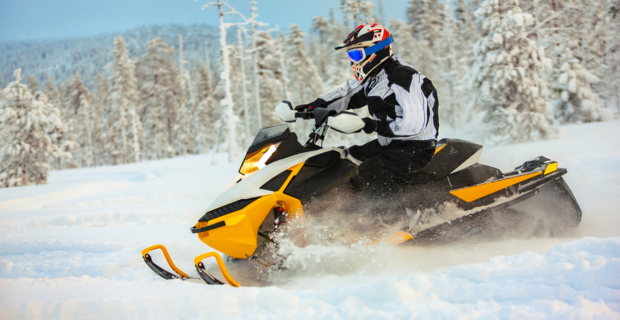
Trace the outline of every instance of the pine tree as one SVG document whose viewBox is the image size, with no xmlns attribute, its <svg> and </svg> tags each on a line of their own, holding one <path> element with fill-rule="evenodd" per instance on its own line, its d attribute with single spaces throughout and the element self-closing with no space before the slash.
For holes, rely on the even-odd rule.
<svg viewBox="0 0 620 320">
<path fill-rule="evenodd" d="M 189 103 L 192 100 L 190 86 L 191 88 L 191 79 L 189 73 L 184 66 L 190 63 L 184 59 L 183 50 L 183 39 L 182 35 L 179 35 L 179 72 L 178 79 L 181 91 L 180 96 L 180 104 L 178 108 L 178 120 L 174 128 L 174 134 L 176 138 L 176 150 L 178 154 L 185 155 L 189 153 L 195 153 L 195 145 L 189 117 L 191 107 Z"/>
<path fill-rule="evenodd" d="M 409 24 L 413 30 L 413 35 L 417 41 L 417 51 L 423 52 L 424 60 L 420 59 L 420 65 L 424 66 L 423 73 L 431 79 L 435 78 L 437 68 L 436 53 L 436 41 L 440 38 L 443 25 L 443 4 L 438 0 L 411 0 L 407 10 L 407 17 Z"/>
<path fill-rule="evenodd" d="M 312 56 L 316 58 L 315 62 L 318 68 L 321 75 L 323 76 L 326 74 L 326 70 L 327 62 L 328 58 L 326 53 L 328 49 L 327 36 L 329 32 L 330 26 L 326 19 L 322 16 L 318 16 L 313 18 L 313 22 L 311 27 L 311 31 L 317 33 L 319 37 L 319 42 L 317 54 Z"/>
<path fill-rule="evenodd" d="M 47 104 L 34 100 L 33 96 L 27 86 L 21 83 L 21 69 L 17 69 L 14 74 L 16 80 L 10 83 L 4 90 L 5 101 L 0 109 L 0 141 L 4 142 L 0 148 L 0 187 L 26 186 L 32 183 L 41 184 L 46 183 L 50 164 L 61 154 L 58 146 L 54 144 L 48 134 L 48 130 L 53 130 L 55 123 L 50 120 L 50 115 L 57 112 L 51 104 Z"/>
<path fill-rule="evenodd" d="M 433 48 L 437 39 L 439 39 L 441 30 L 443 27 L 443 3 L 439 0 L 410 0 L 410 4 L 407 8 L 407 18 L 409 23 L 413 29 L 413 35 L 419 40 L 425 40 L 431 48 Z"/>
<path fill-rule="evenodd" d="M 325 77 L 325 86 L 326 90 L 330 91 L 334 88 L 342 86 L 348 80 L 354 78 L 354 74 L 350 67 L 350 61 L 344 50 L 333 50 L 332 48 L 327 67 L 327 71 Z M 342 42 L 351 30 L 346 29 L 342 24 L 333 17 L 333 11 L 330 20 L 330 26 L 328 34 L 328 43 L 333 44 L 338 44 Z"/>
<path fill-rule="evenodd" d="M 135 67 L 134 63 L 128 56 L 125 40 L 121 37 L 114 38 L 113 60 L 107 67 L 112 70 L 109 80 L 110 84 L 105 113 L 105 128 L 101 136 L 105 147 L 107 162 L 113 164 L 139 162 L 143 153 L 142 151 L 144 132 L 137 112 L 139 105 L 137 85 L 137 80 L 134 73 Z M 145 87 L 151 89 L 150 83 L 145 80 Z M 145 78 L 153 74 L 145 73 Z M 159 66 L 155 62 L 153 66 Z"/>
<path fill-rule="evenodd" d="M 221 63 L 222 70 L 220 78 L 222 85 L 224 96 L 220 101 L 220 105 L 222 110 L 216 124 L 216 131 L 219 137 L 223 139 L 223 143 L 218 146 L 223 150 L 228 152 L 229 160 L 232 163 L 239 152 L 238 147 L 237 125 L 238 117 L 235 113 L 234 109 L 235 103 L 232 96 L 231 89 L 231 83 L 229 47 L 227 41 L 227 29 L 228 25 L 224 21 L 224 16 L 238 13 L 225 0 L 219 0 L 216 2 L 211 2 L 202 7 L 207 8 L 213 6 L 217 6 L 219 13 L 219 24 L 220 38 L 219 40 L 222 60 Z M 224 11 L 227 7 L 228 11 Z"/>
<path fill-rule="evenodd" d="M 563 123 L 574 122 L 586 122 L 597 121 L 601 119 L 600 100 L 597 94 L 591 91 L 591 84 L 599 82 L 599 79 L 586 70 L 572 54 L 569 50 L 563 56 L 565 61 L 560 68 L 561 73 L 558 79 L 558 86 L 556 87 L 560 92 L 560 99 L 554 101 L 555 113 L 556 117 Z"/>
<path fill-rule="evenodd" d="M 182 101 L 182 92 L 178 77 L 178 71 L 175 65 L 174 58 L 175 54 L 174 49 L 168 46 L 160 37 L 147 42 L 145 54 L 138 61 L 136 68 L 139 94 L 139 98 L 143 106 L 142 113 L 142 123 L 145 133 L 145 142 L 146 148 L 143 153 L 148 159 L 158 159 L 170 157 L 176 154 L 175 144 L 176 140 L 175 129 L 178 119 L 179 106 Z"/>
<path fill-rule="evenodd" d="M 34 94 L 36 94 L 39 90 L 39 82 L 34 76 L 30 75 L 29 75 L 27 80 L 30 91 Z"/>
<path fill-rule="evenodd" d="M 445 6 L 445 10 L 443 15 L 445 19 L 443 28 L 440 39 L 436 43 L 438 54 L 438 63 L 441 71 L 439 74 L 435 84 L 441 94 L 441 107 L 439 110 L 441 119 L 453 128 L 457 128 L 464 122 L 465 118 L 463 107 L 469 99 L 468 92 L 464 87 L 465 85 L 464 81 L 465 75 L 468 70 L 467 65 L 467 57 L 460 53 L 458 34 L 458 27 L 450 8 L 449 1 Z"/>
<path fill-rule="evenodd" d="M 433 60 L 432 56 L 433 54 L 428 45 L 419 45 L 419 42 L 425 40 L 418 40 L 413 36 L 411 27 L 405 22 L 392 17 L 390 20 L 390 31 L 394 41 L 393 45 L 395 54 L 410 64 L 418 71 L 425 75 L 433 72 L 429 69 L 433 66 L 429 66 L 426 62 Z"/>
<path fill-rule="evenodd" d="M 368 20 L 372 15 L 374 8 L 374 6 L 372 2 L 364 0 L 341 0 L 340 8 L 346 20 L 344 21 L 353 20 L 353 25 L 356 26 Z"/>
<path fill-rule="evenodd" d="M 198 151 L 200 153 L 204 153 L 210 150 L 215 145 L 215 133 L 213 129 L 216 118 L 217 101 L 214 99 L 213 94 L 215 90 L 213 82 L 212 74 L 207 60 L 207 64 L 197 63 L 194 64 L 194 77 L 193 88 L 194 92 L 193 97 L 195 100 L 192 115 L 192 124 Z"/>
<path fill-rule="evenodd" d="M 487 138 L 490 142 L 507 143 L 536 140 L 553 136 L 556 131 L 553 125 L 550 105 L 546 98 L 547 94 L 546 84 L 543 80 L 543 73 L 551 67 L 549 59 L 546 58 L 542 49 L 537 47 L 533 41 L 526 37 L 525 28 L 533 23 L 531 14 L 523 13 L 517 4 L 519 0 L 486 0 L 476 12 L 482 23 L 486 36 L 476 43 L 474 50 L 477 58 L 472 71 L 472 84 L 476 91 L 475 103 L 482 116 L 485 128 L 490 134 Z"/>
<path fill-rule="evenodd" d="M 288 37 L 286 41 L 286 66 L 288 70 L 288 86 L 291 93 L 291 99 L 295 99 L 300 103 L 315 100 L 323 91 L 323 82 L 316 67 L 307 54 L 304 43 L 304 39 L 305 35 L 297 25 L 291 23 Z"/>
<path fill-rule="evenodd" d="M 267 32 L 262 31 L 257 34 L 258 69 L 258 78 L 260 89 L 260 96 L 262 108 L 262 123 L 264 127 L 271 126 L 281 123 L 274 111 L 275 106 L 283 100 L 283 85 L 282 72 L 280 58 L 278 54 L 278 45 L 275 39 Z"/>
<path fill-rule="evenodd" d="M 456 31 L 458 34 L 459 41 L 453 44 L 466 56 L 471 56 L 473 46 L 479 37 L 475 24 L 474 14 L 466 4 L 464 0 L 457 0 L 454 12 L 456 17 L 456 23 L 457 27 Z M 445 14 L 444 12 L 444 19 L 446 19 Z"/>
<path fill-rule="evenodd" d="M 83 82 L 80 75 L 76 74 L 70 78 L 66 89 L 67 93 L 66 105 L 65 110 L 69 113 L 65 116 L 70 119 L 66 125 L 72 126 L 73 140 L 79 143 L 79 148 L 73 154 L 76 162 L 81 166 L 93 166 L 94 162 L 94 137 L 93 130 L 95 127 L 95 117 L 92 99 L 90 92 Z"/>
<path fill-rule="evenodd" d="M 93 103 L 92 107 L 94 116 L 93 130 L 94 148 L 94 165 L 105 165 L 105 145 L 102 135 L 105 128 L 104 125 L 104 112 L 106 108 L 109 89 L 109 84 L 104 74 L 98 74 L 95 78 L 95 90 L 93 94 Z"/>
</svg>

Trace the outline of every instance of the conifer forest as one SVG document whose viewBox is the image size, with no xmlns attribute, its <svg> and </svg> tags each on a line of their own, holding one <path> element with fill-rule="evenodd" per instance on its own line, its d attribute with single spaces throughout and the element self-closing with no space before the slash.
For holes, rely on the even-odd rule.
<svg viewBox="0 0 620 320">
<path fill-rule="evenodd" d="M 556 137 L 562 124 L 614 120 L 620 113 L 620 0 L 409 0 L 405 21 L 385 15 L 382 1 L 336 0 L 329 16 L 307 17 L 313 21 L 310 30 L 303 30 L 293 23 L 286 31 L 259 21 L 260 5 L 256 0 L 247 0 L 250 16 L 243 16 L 223 0 L 204 5 L 204 10 L 219 10 L 219 21 L 205 21 L 204 25 L 179 25 L 145 26 L 120 33 L 69 39 L 0 41 L 0 183 L 0 188 L 45 183 L 49 171 L 81 167 L 125 164 L 199 153 L 227 153 L 230 162 L 242 155 L 259 128 L 280 124 L 273 108 L 282 100 L 291 101 L 293 105 L 307 103 L 331 91 L 353 77 L 346 53 L 333 50 L 355 26 L 365 22 L 379 22 L 394 36 L 394 53 L 432 80 L 438 92 L 441 126 L 477 132 L 481 143 L 497 145 L 534 141 Z M 331 140 L 347 145 L 363 142 L 363 133 L 356 137 L 340 135 Z M 311 124 L 298 122 L 292 126 L 304 139 Z"/>
</svg>

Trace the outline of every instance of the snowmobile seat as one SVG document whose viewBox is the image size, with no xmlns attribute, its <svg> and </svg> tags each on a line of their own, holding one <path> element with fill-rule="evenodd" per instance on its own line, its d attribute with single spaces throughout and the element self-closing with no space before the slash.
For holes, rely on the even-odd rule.
<svg viewBox="0 0 620 320">
<path fill-rule="evenodd" d="M 437 178 L 442 178 L 467 168 L 477 163 L 482 152 L 482 145 L 477 144 L 463 140 L 457 139 L 451 139 L 445 138 L 438 141 L 436 149 L 432 159 L 421 171 L 434 175 Z"/>
</svg>

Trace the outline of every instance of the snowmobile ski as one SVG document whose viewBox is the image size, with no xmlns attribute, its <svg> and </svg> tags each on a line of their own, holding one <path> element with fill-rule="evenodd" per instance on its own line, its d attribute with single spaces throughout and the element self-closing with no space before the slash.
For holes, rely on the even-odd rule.
<svg viewBox="0 0 620 320">
<path fill-rule="evenodd" d="M 173 262 L 167 250 L 164 246 L 159 244 L 146 248 L 142 251 L 142 255 L 145 262 L 156 274 L 167 280 L 180 279 L 180 280 L 197 279 L 199 278 L 191 277 L 177 267 Z M 208 257 L 214 257 L 216 260 L 219 268 L 227 281 L 234 287 L 240 287 L 239 283 L 232 278 L 228 272 L 219 254 L 215 252 L 210 252 L 197 256 L 194 261 L 198 273 L 203 281 L 210 285 L 221 285 L 225 284 L 205 270 L 202 260 Z M 153 262 L 149 252 L 156 249 L 160 249 L 164 255 L 169 265 L 174 271 L 176 274 L 166 270 Z"/>
</svg>

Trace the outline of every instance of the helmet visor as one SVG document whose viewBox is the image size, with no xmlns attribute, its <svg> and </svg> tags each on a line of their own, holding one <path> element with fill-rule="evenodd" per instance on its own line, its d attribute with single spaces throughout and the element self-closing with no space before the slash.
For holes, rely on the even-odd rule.
<svg viewBox="0 0 620 320">
<path fill-rule="evenodd" d="M 363 48 L 357 48 L 359 49 L 354 49 L 347 51 L 347 54 L 350 60 L 351 60 L 355 63 L 359 63 L 361 61 L 365 58 L 365 53 Z"/>
</svg>

